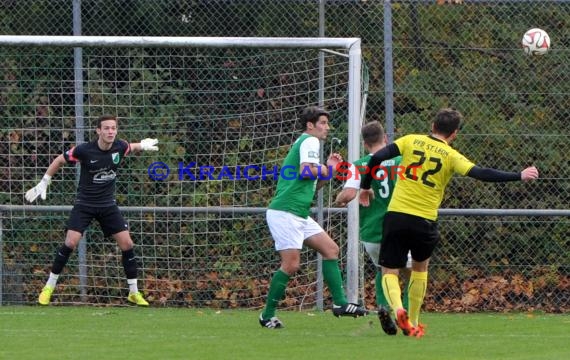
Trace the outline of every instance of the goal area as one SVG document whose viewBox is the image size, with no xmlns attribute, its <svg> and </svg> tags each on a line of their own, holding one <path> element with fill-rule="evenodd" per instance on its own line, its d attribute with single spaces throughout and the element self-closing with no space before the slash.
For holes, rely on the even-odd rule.
<svg viewBox="0 0 570 360">
<path fill-rule="evenodd" d="M 26 205 L 23 194 L 40 180 L 51 160 L 74 145 L 95 139 L 95 119 L 106 113 L 119 117 L 118 137 L 134 143 L 148 137 L 159 138 L 159 151 L 126 156 L 117 178 L 117 203 L 129 225 L 139 263 L 139 287 L 152 305 L 228 308 L 260 308 L 264 304 L 268 283 L 280 263 L 265 221 L 265 210 L 275 190 L 280 166 L 291 144 L 300 134 L 299 113 L 307 105 L 321 105 L 330 111 L 332 129 L 321 153 L 340 150 L 348 161 L 358 158 L 363 89 L 360 40 L 356 38 L 226 38 L 39 36 L 0 36 L 0 67 L 2 87 L 1 171 L 0 278 L 0 304 L 34 304 L 49 273 L 54 253 L 64 240 L 65 223 L 74 200 L 79 169 L 68 164 L 53 177 L 46 200 Z M 98 224 L 94 221 L 63 271 L 51 301 L 56 304 L 124 305 L 128 289 L 121 262 L 121 251 L 112 239 L 104 237 Z M 315 199 L 314 216 L 343 249 L 341 261 L 349 300 L 358 300 L 358 226 L 357 203 L 347 209 L 332 208 L 332 201 L 343 183 L 333 179 Z M 331 299 L 322 283 L 318 256 L 313 250 L 303 250 L 301 271 L 292 278 L 280 308 L 297 309 L 327 306 Z"/>
</svg>

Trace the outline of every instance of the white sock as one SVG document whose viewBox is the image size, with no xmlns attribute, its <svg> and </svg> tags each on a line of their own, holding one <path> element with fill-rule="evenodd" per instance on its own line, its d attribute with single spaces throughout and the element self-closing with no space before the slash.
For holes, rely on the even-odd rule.
<svg viewBox="0 0 570 360">
<path fill-rule="evenodd" d="M 50 272 L 49 278 L 48 279 L 46 283 L 46 286 L 51 286 L 49 287 L 55 288 L 56 285 L 59 277 L 59 274 L 55 274 Z"/>
<path fill-rule="evenodd" d="M 129 286 L 129 293 L 134 293 L 138 292 L 137 278 L 134 279 L 127 279 L 127 282 Z"/>
</svg>

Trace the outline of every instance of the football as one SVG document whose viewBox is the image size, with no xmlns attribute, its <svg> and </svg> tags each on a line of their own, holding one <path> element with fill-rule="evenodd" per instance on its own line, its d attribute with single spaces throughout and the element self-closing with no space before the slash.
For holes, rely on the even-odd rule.
<svg viewBox="0 0 570 360">
<path fill-rule="evenodd" d="M 547 53 L 551 46 L 550 39 L 549 35 L 543 30 L 538 28 L 534 28 L 525 32 L 522 39 L 522 46 L 525 53 L 529 55 L 543 55 Z"/>
</svg>

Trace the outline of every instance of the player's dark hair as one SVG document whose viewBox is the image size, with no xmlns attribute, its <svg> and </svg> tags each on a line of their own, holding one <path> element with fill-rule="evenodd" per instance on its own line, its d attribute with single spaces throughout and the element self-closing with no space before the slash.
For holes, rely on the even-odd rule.
<svg viewBox="0 0 570 360">
<path fill-rule="evenodd" d="M 314 106 L 309 106 L 302 111 L 300 118 L 300 122 L 304 129 L 305 128 L 306 128 L 307 123 L 310 122 L 314 124 L 318 121 L 319 117 L 323 115 L 327 117 L 327 118 L 331 118 L 328 112 L 321 108 Z"/>
<path fill-rule="evenodd" d="M 461 129 L 463 121 L 463 117 L 461 113 L 454 109 L 449 108 L 445 108 L 439 110 L 436 115 L 434 122 L 434 131 L 448 138 L 452 133 L 458 129 Z"/>
<path fill-rule="evenodd" d="M 377 121 L 372 121 L 367 123 L 362 127 L 361 131 L 361 135 L 364 142 L 365 143 L 370 146 L 383 142 L 385 133 L 382 125 Z"/>
<path fill-rule="evenodd" d="M 97 121 L 96 127 L 100 129 L 101 128 L 101 124 L 103 121 L 110 120 L 115 120 L 116 123 L 117 121 L 117 117 L 114 115 L 107 114 L 100 116 Z"/>
</svg>

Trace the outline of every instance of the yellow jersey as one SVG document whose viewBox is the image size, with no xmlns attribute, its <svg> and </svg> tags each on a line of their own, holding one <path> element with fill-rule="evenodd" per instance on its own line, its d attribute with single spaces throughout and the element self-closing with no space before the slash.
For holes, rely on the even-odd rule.
<svg viewBox="0 0 570 360">
<path fill-rule="evenodd" d="M 403 158 L 400 164 L 403 173 L 396 186 L 387 211 L 400 212 L 417 216 L 436 221 L 438 209 L 443 199 L 445 189 L 449 181 L 455 173 L 465 176 L 475 164 L 470 161 L 444 141 L 428 135 L 411 134 L 398 139 L 394 142 Z"/>
</svg>

